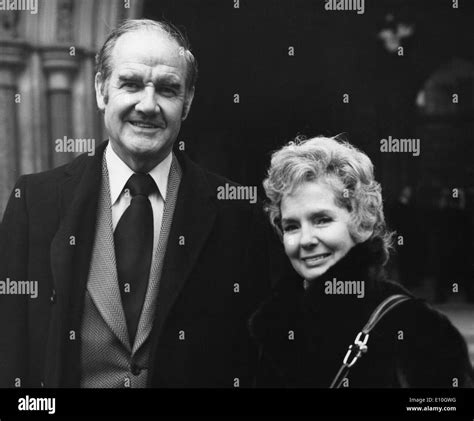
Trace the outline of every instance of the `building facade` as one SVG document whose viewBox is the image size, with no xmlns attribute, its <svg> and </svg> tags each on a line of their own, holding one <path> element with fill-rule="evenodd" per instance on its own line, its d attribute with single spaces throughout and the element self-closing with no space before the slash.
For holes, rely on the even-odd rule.
<svg viewBox="0 0 474 421">
<path fill-rule="evenodd" d="M 143 0 L 38 0 L 36 10 L 0 10 L 0 212 L 3 213 L 14 183 L 21 174 L 33 173 L 49 169 L 70 161 L 73 157 L 81 153 L 77 146 L 98 143 L 104 139 L 102 120 L 95 103 L 94 82 L 95 55 L 105 39 L 108 32 L 122 20 L 142 16 Z M 35 2 L 17 2 L 19 7 L 31 6 Z M 69 152 L 67 146 L 74 144 L 77 148 Z"/>
</svg>

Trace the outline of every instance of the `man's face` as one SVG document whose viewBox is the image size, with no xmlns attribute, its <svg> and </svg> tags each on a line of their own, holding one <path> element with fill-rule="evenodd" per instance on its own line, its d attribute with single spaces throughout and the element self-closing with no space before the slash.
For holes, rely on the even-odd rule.
<svg viewBox="0 0 474 421">
<path fill-rule="evenodd" d="M 118 39 L 111 55 L 111 74 L 105 85 L 96 74 L 96 95 L 99 108 L 104 111 L 104 121 L 114 151 L 130 166 L 140 166 L 141 162 L 152 161 L 157 164 L 169 154 L 178 135 L 182 122 L 188 114 L 193 97 L 194 91 L 186 92 L 186 76 L 187 64 L 178 44 L 164 33 L 157 30 L 141 30 L 125 34 Z"/>
</svg>

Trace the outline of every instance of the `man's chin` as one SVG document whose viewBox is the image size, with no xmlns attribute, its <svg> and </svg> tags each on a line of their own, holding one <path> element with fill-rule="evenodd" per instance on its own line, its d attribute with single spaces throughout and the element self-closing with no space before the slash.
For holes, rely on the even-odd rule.
<svg viewBox="0 0 474 421">
<path fill-rule="evenodd" d="M 159 139 L 146 137 L 136 137 L 126 142 L 125 145 L 127 152 L 135 156 L 156 156 L 162 154 L 166 148 L 166 143 Z"/>
<path fill-rule="evenodd" d="M 165 143 L 159 139 L 139 138 L 135 137 L 132 139 L 125 139 L 118 143 L 111 140 L 114 150 L 117 154 L 127 165 L 132 166 L 132 170 L 136 165 L 145 164 L 147 167 L 152 164 L 155 165 L 159 163 L 171 152 L 172 144 Z"/>
</svg>

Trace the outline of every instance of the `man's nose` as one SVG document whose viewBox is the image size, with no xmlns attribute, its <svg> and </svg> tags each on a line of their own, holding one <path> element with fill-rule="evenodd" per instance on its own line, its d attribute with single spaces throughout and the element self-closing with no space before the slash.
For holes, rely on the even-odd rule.
<svg viewBox="0 0 474 421">
<path fill-rule="evenodd" d="M 301 231 L 300 244 L 302 247 L 309 248 L 314 246 L 318 244 L 319 240 L 317 235 L 317 231 L 314 227 L 307 225 L 302 227 Z"/>
<path fill-rule="evenodd" d="M 143 90 L 140 100 L 135 107 L 136 110 L 145 114 L 155 114 L 160 112 L 160 108 L 157 99 L 155 95 L 155 91 L 154 87 L 148 87 Z"/>
</svg>

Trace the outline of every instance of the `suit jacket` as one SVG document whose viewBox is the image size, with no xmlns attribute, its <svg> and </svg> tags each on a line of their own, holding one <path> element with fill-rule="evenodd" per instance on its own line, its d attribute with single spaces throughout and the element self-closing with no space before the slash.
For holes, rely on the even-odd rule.
<svg viewBox="0 0 474 421">
<path fill-rule="evenodd" d="M 237 200 L 217 200 L 217 187 L 232 182 L 199 167 L 179 152 L 177 157 L 183 172 L 164 260 L 151 335 L 148 387 L 249 387 L 256 362 L 255 348 L 248 334 L 246 321 L 273 282 L 287 270 L 274 234 L 266 223 L 259 205 Z M 0 386 L 12 387 L 20 383 L 22 387 L 76 387 L 80 381 L 80 335 L 85 293 L 95 231 L 95 223 L 101 178 L 101 164 L 106 142 L 97 147 L 95 156 L 82 155 L 69 164 L 43 173 L 19 177 L 6 210 L 0 232 L 0 280 L 36 281 L 38 285 L 38 298 L 21 295 L 0 295 Z"/>
<path fill-rule="evenodd" d="M 309 387 L 328 388 L 338 371 L 348 350 L 376 307 L 387 297 L 394 294 L 411 295 L 402 286 L 385 280 L 381 266 L 381 246 L 379 240 L 371 240 L 355 246 L 339 261 L 305 290 L 293 283 L 282 283 L 261 305 L 251 318 L 250 325 L 253 336 L 260 348 L 260 358 L 256 384 L 261 387 Z M 430 388 L 473 387 L 473 375 L 465 341 L 457 330 L 446 317 L 432 308 L 422 300 L 413 297 L 387 313 L 369 334 L 368 351 L 351 369 L 343 387 L 360 388 L 409 387 Z M 364 294 L 350 294 L 350 290 L 334 290 L 334 279 L 339 282 L 364 282 Z"/>
<path fill-rule="evenodd" d="M 166 185 L 167 193 L 164 205 L 162 222 L 157 247 L 152 258 L 148 284 L 134 342 L 131 342 L 125 319 L 117 273 L 108 167 L 104 156 L 103 161 L 101 190 L 99 196 L 95 234 L 82 319 L 80 338 L 81 387 L 96 388 L 145 387 L 148 376 L 150 342 L 149 335 L 152 329 L 163 264 L 181 178 L 181 171 L 177 159 L 173 157 Z M 74 350 L 75 343 L 69 340 L 69 344 Z"/>
</svg>

